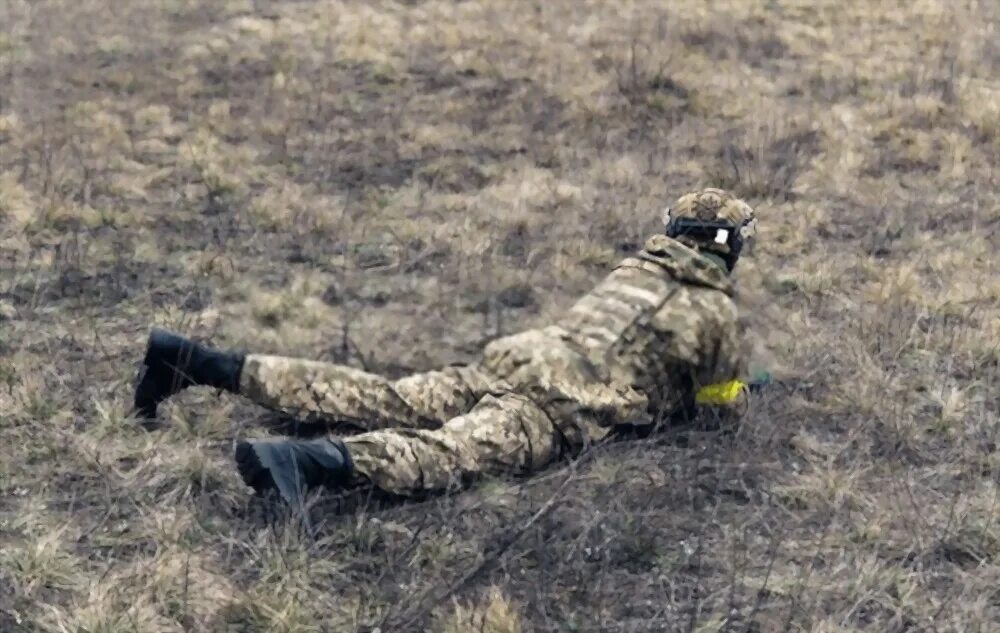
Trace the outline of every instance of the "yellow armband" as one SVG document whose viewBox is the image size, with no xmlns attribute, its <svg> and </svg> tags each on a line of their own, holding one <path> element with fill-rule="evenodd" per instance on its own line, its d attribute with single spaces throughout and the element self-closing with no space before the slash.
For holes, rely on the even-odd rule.
<svg viewBox="0 0 1000 633">
<path fill-rule="evenodd" d="M 731 381 L 709 385 L 701 388 L 696 394 L 696 403 L 700 405 L 728 405 L 733 403 L 739 398 L 743 391 L 747 386 L 745 382 L 738 380 L 731 380 Z"/>
</svg>

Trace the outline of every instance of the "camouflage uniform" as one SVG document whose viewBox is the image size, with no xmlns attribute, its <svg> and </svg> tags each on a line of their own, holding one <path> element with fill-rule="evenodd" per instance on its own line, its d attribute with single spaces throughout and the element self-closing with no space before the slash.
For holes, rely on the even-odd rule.
<svg viewBox="0 0 1000 633">
<path fill-rule="evenodd" d="M 395 382 L 351 368 L 274 356 L 247 355 L 240 380 L 240 392 L 261 404 L 307 420 L 322 422 L 350 422 L 366 431 L 343 440 L 353 461 L 357 483 L 370 483 L 390 492 L 405 494 L 446 489 L 485 472 L 529 472 L 602 439 L 619 426 L 652 426 L 674 412 L 690 408 L 699 387 L 731 380 L 744 374 L 731 285 L 727 273 L 717 263 L 677 240 L 661 235 L 650 238 L 640 253 L 621 262 L 610 275 L 552 325 L 492 341 L 476 364 L 411 376 Z"/>
</svg>

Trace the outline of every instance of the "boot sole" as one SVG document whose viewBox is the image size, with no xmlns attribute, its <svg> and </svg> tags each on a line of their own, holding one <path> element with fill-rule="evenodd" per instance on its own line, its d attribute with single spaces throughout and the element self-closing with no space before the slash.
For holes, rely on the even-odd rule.
<svg viewBox="0 0 1000 633">
<path fill-rule="evenodd" d="M 157 427 L 156 422 L 151 422 L 157 418 L 159 404 L 170 395 L 162 393 L 162 389 L 156 388 L 156 383 L 161 378 L 155 374 L 160 370 L 159 365 L 162 360 L 154 357 L 154 349 L 159 346 L 165 345 L 169 337 L 174 336 L 169 332 L 159 328 L 153 328 L 147 337 L 146 348 L 141 367 L 135 385 L 133 402 L 136 415 L 142 421 L 144 426 Z"/>
<path fill-rule="evenodd" d="M 165 399 L 155 387 L 157 378 L 154 374 L 155 368 L 145 364 L 139 370 L 134 392 L 133 405 L 136 417 L 146 421 L 151 421 L 157 418 L 159 404 Z"/>
<path fill-rule="evenodd" d="M 239 441 L 235 450 L 235 459 L 238 471 L 245 484 L 253 488 L 259 495 L 276 487 L 268 470 L 264 467 L 250 442 L 246 441 Z"/>
</svg>

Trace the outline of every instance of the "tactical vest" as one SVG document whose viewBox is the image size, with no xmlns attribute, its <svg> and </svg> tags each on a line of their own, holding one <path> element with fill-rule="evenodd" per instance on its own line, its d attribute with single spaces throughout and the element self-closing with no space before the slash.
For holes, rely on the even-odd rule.
<svg viewBox="0 0 1000 633">
<path fill-rule="evenodd" d="M 688 407 L 686 399 L 692 391 L 696 372 L 705 359 L 704 338 L 705 326 L 715 318 L 705 308 L 707 295 L 713 295 L 715 303 L 722 298 L 718 291 L 729 292 L 729 280 L 717 265 L 701 257 L 694 251 L 666 237 L 656 236 L 648 241 L 646 247 L 638 256 L 626 259 L 593 290 L 577 302 L 557 324 L 566 338 L 585 353 L 605 381 L 635 389 L 648 399 L 652 415 L 664 410 Z"/>
<path fill-rule="evenodd" d="M 654 421 L 659 411 L 678 408 L 692 389 L 691 369 L 699 363 L 706 314 L 701 301 L 706 295 L 725 296 L 716 291 L 728 289 L 728 280 L 721 268 L 668 237 L 661 235 L 649 239 L 644 250 L 637 256 L 626 259 L 554 324 L 538 330 L 531 330 L 493 341 L 485 348 L 482 368 L 532 398 L 568 433 L 574 427 L 587 427 L 582 434 L 594 440 L 600 437 L 598 426 L 621 423 L 646 424 Z M 596 412 L 593 423 L 586 422 L 587 412 Z"/>
<path fill-rule="evenodd" d="M 669 276 L 667 272 L 655 264 L 631 257 L 623 262 L 589 293 L 579 300 L 557 324 L 564 329 L 572 340 L 586 351 L 588 357 L 601 364 L 607 363 L 609 352 L 620 346 L 627 334 L 646 323 L 671 297 L 679 289 L 679 284 Z"/>
</svg>

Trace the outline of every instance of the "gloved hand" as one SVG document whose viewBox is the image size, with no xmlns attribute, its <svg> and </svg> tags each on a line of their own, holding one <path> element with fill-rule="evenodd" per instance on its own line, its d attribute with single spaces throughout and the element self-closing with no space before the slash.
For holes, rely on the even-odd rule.
<svg viewBox="0 0 1000 633">
<path fill-rule="evenodd" d="M 745 391 L 756 393 L 774 382 L 771 372 L 761 370 L 755 373 L 745 382 L 738 379 L 706 386 L 699 389 L 696 395 L 696 403 L 700 405 L 719 406 L 735 405 Z"/>
</svg>

